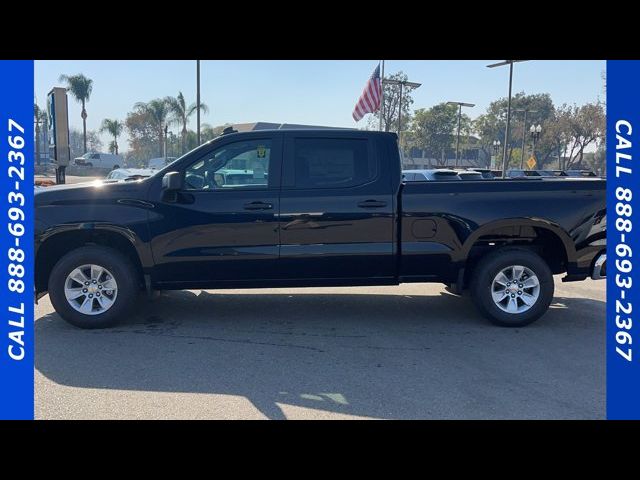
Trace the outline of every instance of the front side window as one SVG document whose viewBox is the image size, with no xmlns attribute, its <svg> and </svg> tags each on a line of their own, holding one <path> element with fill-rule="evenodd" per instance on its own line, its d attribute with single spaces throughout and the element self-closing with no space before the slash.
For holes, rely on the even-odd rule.
<svg viewBox="0 0 640 480">
<path fill-rule="evenodd" d="M 268 176 L 271 151 L 271 140 L 251 140 L 233 143 L 220 147 L 194 163 L 185 170 L 185 190 L 219 191 L 231 189 L 268 189 Z"/>
<path fill-rule="evenodd" d="M 295 188 L 345 188 L 364 184 L 374 179 L 377 174 L 377 165 L 370 157 L 368 153 L 368 141 L 364 139 L 354 139 L 300 138 L 295 140 L 294 152 L 295 164 Z"/>
</svg>

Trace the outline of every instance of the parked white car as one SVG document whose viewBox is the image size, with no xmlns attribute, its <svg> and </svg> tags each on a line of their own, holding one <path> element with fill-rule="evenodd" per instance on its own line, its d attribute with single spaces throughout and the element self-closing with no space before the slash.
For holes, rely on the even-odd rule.
<svg viewBox="0 0 640 480">
<path fill-rule="evenodd" d="M 151 176 L 157 172 L 152 169 L 142 169 L 122 168 L 119 169 L 114 169 L 107 175 L 106 180 L 118 180 L 137 179 L 146 178 Z"/>
<path fill-rule="evenodd" d="M 172 162 L 177 158 L 175 157 L 162 157 L 156 157 L 158 158 L 153 158 L 148 161 L 148 168 L 153 169 L 158 169 L 158 170 L 163 168 L 167 165 Z"/>
<path fill-rule="evenodd" d="M 74 158 L 73 164 L 77 166 L 81 166 L 112 170 L 120 167 L 124 165 L 124 161 L 123 157 L 119 155 L 95 152 L 87 152 L 87 153 L 79 157 Z"/>
</svg>

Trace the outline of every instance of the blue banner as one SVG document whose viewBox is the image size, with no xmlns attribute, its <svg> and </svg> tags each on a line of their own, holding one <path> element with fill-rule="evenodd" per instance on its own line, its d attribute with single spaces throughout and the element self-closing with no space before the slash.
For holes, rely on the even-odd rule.
<svg viewBox="0 0 640 480">
<path fill-rule="evenodd" d="M 34 345 L 33 258 L 34 246 L 33 239 L 34 155 L 33 151 L 34 101 L 34 70 L 33 61 L 0 61 L 0 156 L 3 166 L 0 170 L 0 269 L 1 273 L 0 288 L 1 332 L 0 339 L 0 419 L 34 419 Z"/>
<path fill-rule="evenodd" d="M 640 157 L 639 145 L 640 139 L 640 61 L 607 61 L 607 298 L 607 419 L 640 419 L 640 319 L 637 314 L 640 310 L 640 278 L 635 273 L 640 266 L 640 251 L 638 243 L 638 233 L 640 229 L 636 199 L 640 194 L 640 166 L 636 165 Z"/>
</svg>

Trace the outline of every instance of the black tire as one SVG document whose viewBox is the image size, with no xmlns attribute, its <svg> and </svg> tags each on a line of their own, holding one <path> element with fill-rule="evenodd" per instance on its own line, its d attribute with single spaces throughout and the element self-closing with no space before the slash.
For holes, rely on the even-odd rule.
<svg viewBox="0 0 640 480">
<path fill-rule="evenodd" d="M 494 324 L 505 327 L 523 327 L 533 322 L 542 316 L 547 310 L 553 298 L 554 290 L 554 280 L 550 268 L 540 256 L 526 249 L 515 247 L 506 247 L 488 254 L 479 261 L 473 271 L 470 288 L 473 301 L 480 312 Z M 520 265 L 528 268 L 538 277 L 540 288 L 538 297 L 534 304 L 526 311 L 519 313 L 508 313 L 498 307 L 492 297 L 492 287 L 493 281 L 500 271 L 512 265 Z"/>
<path fill-rule="evenodd" d="M 91 162 L 87 162 L 85 165 L 85 166 L 91 168 L 89 167 L 93 167 L 93 164 Z"/>
<path fill-rule="evenodd" d="M 54 266 L 49 277 L 48 289 L 52 305 L 58 314 L 65 320 L 75 326 L 86 329 L 108 328 L 114 325 L 130 311 L 139 292 L 138 276 L 135 269 L 127 258 L 114 249 L 101 246 L 85 246 L 77 249 L 63 256 Z M 74 309 L 66 299 L 64 287 L 68 275 L 76 268 L 86 264 L 94 264 L 106 268 L 114 276 L 118 289 L 114 302 L 105 312 L 93 315 L 84 314 Z"/>
</svg>

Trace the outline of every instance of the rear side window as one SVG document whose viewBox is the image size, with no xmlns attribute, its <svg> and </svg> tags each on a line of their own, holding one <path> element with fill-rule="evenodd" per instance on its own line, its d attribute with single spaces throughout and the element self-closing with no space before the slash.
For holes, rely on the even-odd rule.
<svg viewBox="0 0 640 480">
<path fill-rule="evenodd" d="M 297 138 L 294 144 L 295 182 L 296 188 L 326 189 L 351 187 L 371 182 L 377 175 L 377 164 L 369 153 L 367 139 L 359 139 Z"/>
</svg>

